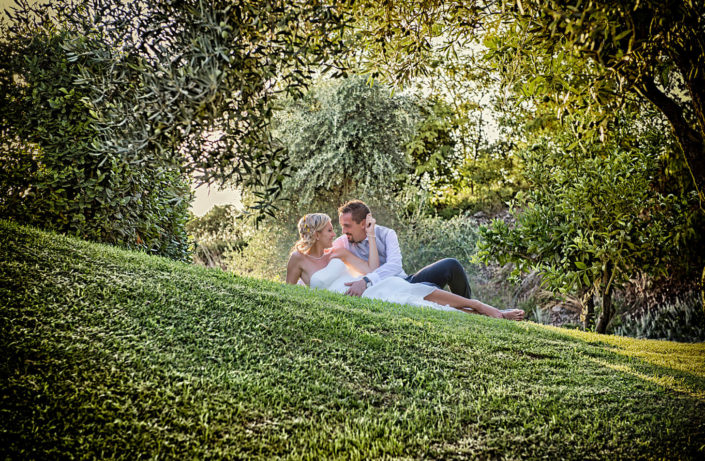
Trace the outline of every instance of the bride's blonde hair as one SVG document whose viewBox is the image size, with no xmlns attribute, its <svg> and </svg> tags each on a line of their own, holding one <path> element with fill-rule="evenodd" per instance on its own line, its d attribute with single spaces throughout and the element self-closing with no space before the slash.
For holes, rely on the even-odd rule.
<svg viewBox="0 0 705 461">
<path fill-rule="evenodd" d="M 315 243 L 315 233 L 322 230 L 332 219 L 326 214 L 320 213 L 305 214 L 299 221 L 297 226 L 300 238 L 294 245 L 291 250 L 291 253 L 298 251 L 301 253 L 307 253 Z"/>
</svg>

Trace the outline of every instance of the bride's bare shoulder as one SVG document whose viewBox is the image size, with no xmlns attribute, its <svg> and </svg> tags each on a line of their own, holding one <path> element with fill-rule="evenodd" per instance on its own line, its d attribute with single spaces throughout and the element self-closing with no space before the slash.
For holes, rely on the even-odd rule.
<svg viewBox="0 0 705 461">
<path fill-rule="evenodd" d="M 288 265 L 297 264 L 304 260 L 304 255 L 297 251 L 295 251 L 290 254 Z"/>
<path fill-rule="evenodd" d="M 293 251 L 290 255 L 287 266 L 286 282 L 290 284 L 296 284 L 302 275 L 304 268 L 303 259 L 303 255 L 297 251 Z"/>
</svg>

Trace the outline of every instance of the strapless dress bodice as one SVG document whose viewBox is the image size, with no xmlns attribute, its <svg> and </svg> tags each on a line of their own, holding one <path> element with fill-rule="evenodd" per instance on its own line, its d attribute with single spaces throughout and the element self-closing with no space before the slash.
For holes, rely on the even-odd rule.
<svg viewBox="0 0 705 461">
<path fill-rule="evenodd" d="M 326 267 L 317 271 L 311 276 L 310 283 L 311 288 L 323 289 L 340 293 L 345 293 L 348 288 L 344 283 L 358 280 L 362 277 L 355 277 L 349 270 L 342 260 L 338 258 L 332 258 Z"/>
</svg>

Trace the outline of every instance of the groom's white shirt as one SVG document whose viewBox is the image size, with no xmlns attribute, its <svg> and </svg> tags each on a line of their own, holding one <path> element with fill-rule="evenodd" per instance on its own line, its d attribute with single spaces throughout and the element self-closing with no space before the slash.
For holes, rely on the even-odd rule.
<svg viewBox="0 0 705 461">
<path fill-rule="evenodd" d="M 380 225 L 375 225 L 375 232 L 377 247 L 380 260 L 380 266 L 374 271 L 366 274 L 373 285 L 388 277 L 393 276 L 406 277 L 402 265 L 402 257 L 397 236 L 395 231 Z M 367 238 L 361 242 L 352 244 L 348 241 L 347 236 L 342 235 L 333 242 L 333 247 L 348 249 L 357 256 L 366 261 L 369 259 L 369 242 Z"/>
</svg>

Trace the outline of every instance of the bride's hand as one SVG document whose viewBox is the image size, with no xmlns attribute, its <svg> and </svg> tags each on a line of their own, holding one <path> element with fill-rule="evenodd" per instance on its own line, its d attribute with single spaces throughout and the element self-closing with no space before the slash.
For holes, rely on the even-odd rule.
<svg viewBox="0 0 705 461">
<path fill-rule="evenodd" d="M 371 214 L 371 213 L 366 216 L 366 233 L 368 237 L 374 237 L 375 235 L 375 230 L 374 232 L 376 222 L 375 218 L 374 218 Z"/>
</svg>

